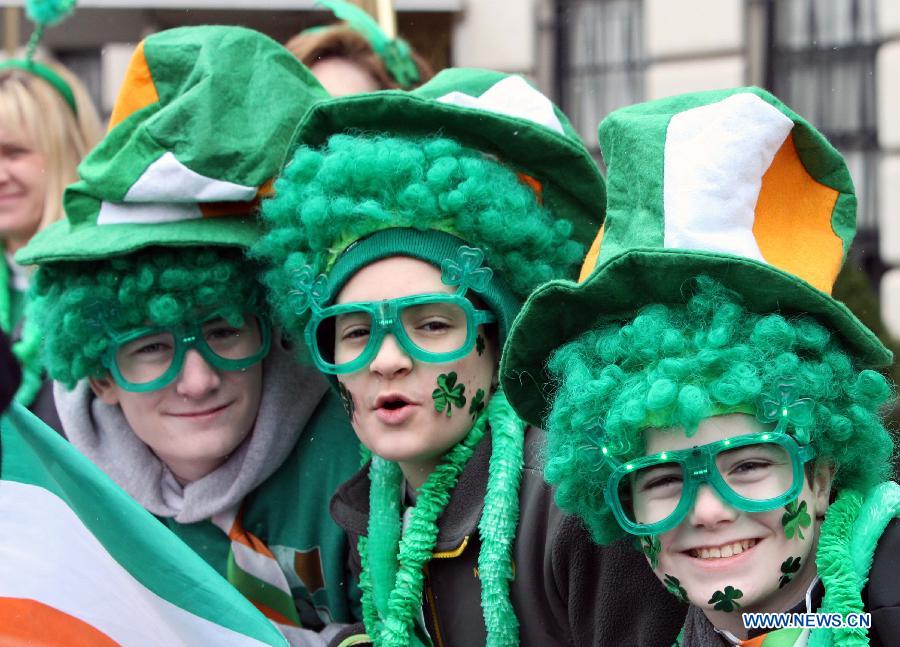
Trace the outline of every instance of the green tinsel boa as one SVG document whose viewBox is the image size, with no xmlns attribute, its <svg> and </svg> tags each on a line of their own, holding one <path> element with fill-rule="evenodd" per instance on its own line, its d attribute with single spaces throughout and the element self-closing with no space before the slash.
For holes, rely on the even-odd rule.
<svg viewBox="0 0 900 647">
<path fill-rule="evenodd" d="M 829 507 L 821 530 L 816 559 L 818 573 L 826 592 L 818 613 L 862 613 L 864 609 L 861 593 L 867 582 L 878 541 L 890 520 L 900 516 L 900 486 L 892 482 L 885 482 L 874 488 L 867 496 L 852 490 L 843 490 L 835 502 Z M 868 629 L 863 628 L 819 629 L 812 632 L 808 647 L 840 646 L 844 647 L 869 645 Z"/>
<path fill-rule="evenodd" d="M 22 382 L 15 396 L 16 401 L 25 406 L 31 405 L 41 386 L 43 372 L 39 357 L 40 345 L 40 334 L 34 325 L 30 323 L 30 319 L 26 317 L 23 324 L 21 338 L 12 344 L 12 352 L 22 367 Z M 5 259 L 0 259 L 0 328 L 8 337 L 12 335 L 13 330 L 10 276 L 9 268 Z"/>
<path fill-rule="evenodd" d="M 489 647 L 510 647 L 518 645 L 518 621 L 509 598 L 509 582 L 513 577 L 512 555 L 519 513 L 518 496 L 523 460 L 525 425 L 516 416 L 502 392 L 497 392 L 464 439 L 451 449 L 420 489 L 406 531 L 402 532 L 400 503 L 404 478 L 398 465 L 375 456 L 370 467 L 370 511 L 368 537 L 361 537 L 359 543 L 362 567 L 361 581 L 363 612 L 367 631 L 378 647 L 399 647 L 424 644 L 413 630 L 414 617 L 422 606 L 424 566 L 431 559 L 438 535 L 437 522 L 449 501 L 462 472 L 491 422 L 492 448 L 484 510 L 479 525 L 481 548 L 478 561 L 482 590 L 482 604 Z"/>
</svg>

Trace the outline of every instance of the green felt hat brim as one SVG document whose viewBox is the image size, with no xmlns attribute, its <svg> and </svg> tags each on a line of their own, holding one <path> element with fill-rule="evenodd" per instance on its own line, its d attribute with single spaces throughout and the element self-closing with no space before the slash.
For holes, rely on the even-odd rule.
<svg viewBox="0 0 900 647">
<path fill-rule="evenodd" d="M 758 313 L 779 312 L 786 315 L 808 313 L 839 334 L 850 352 L 864 365 L 876 367 L 890 365 L 893 356 L 872 331 L 863 325 L 846 306 L 791 274 L 757 261 L 712 252 L 639 248 L 620 253 L 600 266 L 581 284 L 565 280 L 552 281 L 538 288 L 528 299 L 514 322 L 501 358 L 501 382 L 508 399 L 520 416 L 530 424 L 541 426 L 550 409 L 556 388 L 546 369 L 547 362 L 555 350 L 605 322 L 621 320 L 632 316 L 643 306 L 654 303 L 683 303 L 691 280 L 705 273 L 741 295 L 747 308 Z"/>
<path fill-rule="evenodd" d="M 291 151 L 298 145 L 320 146 L 332 135 L 350 130 L 385 131 L 394 135 L 423 136 L 440 134 L 457 140 L 469 147 L 495 154 L 514 168 L 542 181 L 544 203 L 556 217 L 568 219 L 573 225 L 576 239 L 587 243 L 593 239 L 603 220 L 606 191 L 603 179 L 586 149 L 563 135 L 543 127 L 501 114 L 449 104 L 397 90 L 347 96 L 317 104 L 305 116 L 294 133 Z"/>
<path fill-rule="evenodd" d="M 260 224 L 257 218 L 242 216 L 229 217 L 225 216 L 146 225 L 123 224 L 95 225 L 72 228 L 68 219 L 59 221 L 40 232 L 23 248 L 16 254 L 16 262 L 24 265 L 39 264 L 64 261 L 83 261 L 98 260 L 127 254 L 150 246 L 177 247 L 200 246 L 226 246 L 248 248 L 260 237 Z M 98 244 L 98 229 L 105 233 L 102 244 Z"/>
</svg>

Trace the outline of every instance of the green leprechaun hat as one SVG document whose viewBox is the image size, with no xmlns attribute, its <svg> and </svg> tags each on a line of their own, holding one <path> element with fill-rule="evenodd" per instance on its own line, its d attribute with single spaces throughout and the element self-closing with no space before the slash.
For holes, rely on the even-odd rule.
<svg viewBox="0 0 900 647">
<path fill-rule="evenodd" d="M 312 104 L 329 96 L 308 70 L 283 47 L 263 34 L 241 27 L 205 26 L 174 29 L 151 35 L 136 47 L 112 115 L 108 135 L 79 165 L 80 180 L 67 189 L 64 198 L 66 218 L 36 235 L 15 257 L 22 264 L 91 260 L 126 254 L 150 245 L 177 246 L 210 245 L 249 247 L 260 234 L 255 212 L 260 198 L 267 195 L 286 154 L 294 128 Z"/>
<path fill-rule="evenodd" d="M 432 136 L 436 133 L 455 139 L 464 145 L 496 155 L 500 161 L 514 169 L 556 217 L 569 220 L 573 224 L 575 240 L 590 241 L 603 221 L 605 185 L 595 163 L 567 118 L 550 100 L 519 76 L 475 68 L 450 68 L 443 71 L 417 89 L 410 91 L 392 90 L 345 96 L 317 104 L 308 112 L 295 133 L 295 144 L 321 145 L 333 134 L 349 130 L 384 131 L 403 136 Z"/>
<path fill-rule="evenodd" d="M 771 94 L 756 87 L 682 95 L 631 106 L 611 113 L 599 127 L 600 144 L 608 169 L 607 216 L 584 263 L 580 283 L 560 280 L 547 283 L 532 294 L 515 321 L 503 354 L 501 370 L 504 391 L 521 417 L 537 425 L 549 410 L 554 387 L 544 368 L 553 350 L 603 322 L 630 316 L 647 303 L 683 301 L 683 293 L 695 276 L 706 273 L 743 296 L 746 306 L 755 312 L 808 313 L 816 316 L 837 333 L 861 363 L 875 367 L 891 363 L 893 354 L 842 304 L 829 295 L 855 234 L 857 203 L 850 174 L 841 155 L 812 126 Z"/>
</svg>

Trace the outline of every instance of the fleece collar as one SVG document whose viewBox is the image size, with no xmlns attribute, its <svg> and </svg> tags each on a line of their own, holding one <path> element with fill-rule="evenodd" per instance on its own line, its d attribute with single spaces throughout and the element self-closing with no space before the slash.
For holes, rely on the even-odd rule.
<svg viewBox="0 0 900 647">
<path fill-rule="evenodd" d="M 81 382 L 70 392 L 57 382 L 54 386 L 54 397 L 65 434 L 72 444 L 97 465 L 147 510 L 159 517 L 169 517 L 182 524 L 200 522 L 238 504 L 278 469 L 291 452 L 328 388 L 323 378 L 311 368 L 300 367 L 279 343 L 273 343 L 272 350 L 264 362 L 263 391 L 259 412 L 252 433 L 224 464 L 206 476 L 182 488 L 159 458 L 134 434 L 118 406 L 109 406 L 94 397 L 86 380 Z"/>
</svg>

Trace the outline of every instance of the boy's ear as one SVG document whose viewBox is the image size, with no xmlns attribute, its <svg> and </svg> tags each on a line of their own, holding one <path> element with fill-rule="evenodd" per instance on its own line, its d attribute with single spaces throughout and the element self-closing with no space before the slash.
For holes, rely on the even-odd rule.
<svg viewBox="0 0 900 647">
<path fill-rule="evenodd" d="M 811 486 L 814 498 L 814 517 L 819 518 L 823 518 L 830 504 L 831 491 L 834 475 L 834 467 L 830 462 L 822 461 L 815 464 Z"/>
<path fill-rule="evenodd" d="M 119 387 L 108 375 L 101 378 L 89 378 L 89 383 L 92 390 L 97 397 L 106 404 L 112 406 L 119 404 Z"/>
</svg>

